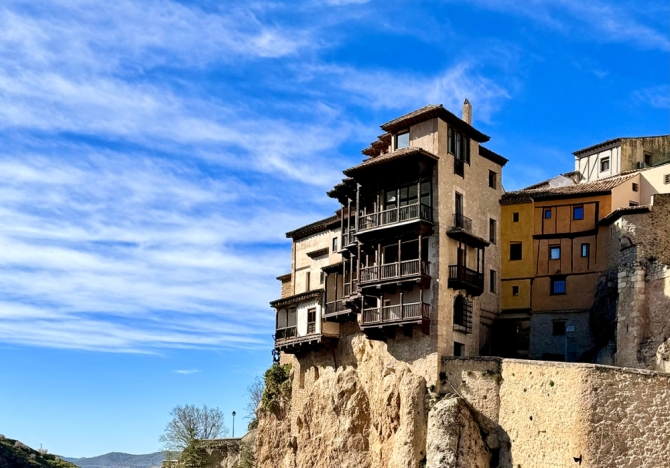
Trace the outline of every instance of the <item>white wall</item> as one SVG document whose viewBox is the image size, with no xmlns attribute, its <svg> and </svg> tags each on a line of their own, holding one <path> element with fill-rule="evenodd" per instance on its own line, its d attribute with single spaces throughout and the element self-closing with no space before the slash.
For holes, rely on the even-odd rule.
<svg viewBox="0 0 670 468">
<path fill-rule="evenodd" d="M 590 182 L 619 174 L 621 165 L 621 147 L 617 147 L 578 158 L 576 158 L 575 165 L 575 170 L 579 170 L 583 177 L 583 182 Z M 610 170 L 601 172 L 600 169 L 600 163 L 602 158 L 610 157 Z"/>
<path fill-rule="evenodd" d="M 670 164 L 664 165 L 645 170 L 641 172 L 641 178 L 640 182 L 641 186 L 640 201 L 641 204 L 651 204 L 651 199 L 653 195 L 660 193 L 670 193 L 670 184 L 665 184 L 664 179 L 666 175 L 670 175 Z"/>
</svg>

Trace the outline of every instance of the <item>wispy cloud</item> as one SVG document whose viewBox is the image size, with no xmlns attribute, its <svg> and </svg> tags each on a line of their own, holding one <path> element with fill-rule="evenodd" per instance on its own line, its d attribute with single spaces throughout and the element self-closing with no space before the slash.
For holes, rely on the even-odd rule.
<svg viewBox="0 0 670 468">
<path fill-rule="evenodd" d="M 660 85 L 635 91 L 633 96 L 637 104 L 642 104 L 657 108 L 666 109 L 670 109 L 670 85 Z"/>
<path fill-rule="evenodd" d="M 186 370 L 178 370 L 172 371 L 175 373 L 184 375 L 188 375 L 198 373 L 200 372 L 200 370 L 194 369 L 190 369 Z"/>
</svg>

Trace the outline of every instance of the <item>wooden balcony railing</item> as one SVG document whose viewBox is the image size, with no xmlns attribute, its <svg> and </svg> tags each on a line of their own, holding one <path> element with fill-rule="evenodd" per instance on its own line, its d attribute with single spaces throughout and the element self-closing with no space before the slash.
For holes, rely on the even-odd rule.
<svg viewBox="0 0 670 468">
<path fill-rule="evenodd" d="M 359 219 L 359 232 L 379 227 L 391 225 L 415 219 L 420 219 L 433 222 L 433 212 L 431 207 L 424 204 L 416 203 L 414 204 L 386 210 L 364 216 Z"/>
<path fill-rule="evenodd" d="M 276 330 L 275 339 L 276 342 L 284 341 L 292 339 L 297 337 L 297 325 L 292 327 L 282 328 Z"/>
<path fill-rule="evenodd" d="M 483 274 L 468 268 L 463 265 L 449 265 L 449 287 L 456 289 L 465 289 L 474 288 L 472 289 L 483 291 L 484 287 L 484 279 Z"/>
<path fill-rule="evenodd" d="M 390 279 L 419 275 L 419 274 L 429 276 L 429 262 L 422 260 L 416 259 L 412 260 L 387 264 L 379 266 L 374 266 L 361 269 L 361 284 Z"/>
<path fill-rule="evenodd" d="M 345 283 L 343 289 L 343 295 L 345 296 L 349 296 L 356 292 L 358 284 L 358 280 L 354 279 L 351 283 Z"/>
<path fill-rule="evenodd" d="M 325 314 L 327 316 L 333 314 L 337 314 L 344 311 L 348 311 L 349 309 L 342 300 L 338 300 L 332 302 L 326 303 L 326 307 Z"/>
<path fill-rule="evenodd" d="M 381 307 L 364 309 L 363 314 L 363 325 L 369 324 L 393 322 L 398 322 L 421 319 L 429 319 L 430 315 L 430 304 L 417 302 L 400 305 L 400 304 Z"/>
<path fill-rule="evenodd" d="M 342 236 L 342 248 L 346 247 L 350 245 L 355 244 L 356 239 L 355 237 L 355 233 L 356 233 L 355 229 L 351 229 L 348 233 L 343 233 Z"/>
</svg>

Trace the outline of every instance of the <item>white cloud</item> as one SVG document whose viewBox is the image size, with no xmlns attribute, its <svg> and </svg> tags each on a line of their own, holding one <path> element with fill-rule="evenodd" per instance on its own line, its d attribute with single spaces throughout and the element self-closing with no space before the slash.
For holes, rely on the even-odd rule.
<svg viewBox="0 0 670 468">
<path fill-rule="evenodd" d="M 185 370 L 178 370 L 172 371 L 175 373 L 184 375 L 188 375 L 198 373 L 200 372 L 200 370 L 194 369 L 189 369 Z"/>
<path fill-rule="evenodd" d="M 666 85 L 661 85 L 639 90 L 634 93 L 634 98 L 637 102 L 657 108 L 666 109 L 670 109 L 670 86 Z"/>
</svg>

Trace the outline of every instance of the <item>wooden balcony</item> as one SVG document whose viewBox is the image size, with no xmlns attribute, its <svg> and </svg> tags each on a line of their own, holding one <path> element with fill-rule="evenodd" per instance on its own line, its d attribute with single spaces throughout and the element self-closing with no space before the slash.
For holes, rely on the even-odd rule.
<svg viewBox="0 0 670 468">
<path fill-rule="evenodd" d="M 382 307 L 364 309 L 363 313 L 361 329 L 379 328 L 384 326 L 414 324 L 425 326 L 430 322 L 430 305 L 426 303 L 417 302 L 415 303 L 399 304 Z"/>
<path fill-rule="evenodd" d="M 422 204 L 417 203 L 366 215 L 359 218 L 359 232 L 361 233 L 375 229 L 392 226 L 413 221 L 422 221 L 433 222 L 433 212 L 432 207 Z"/>
<path fill-rule="evenodd" d="M 371 284 L 424 277 L 429 278 L 429 267 L 430 263 L 424 260 L 415 259 L 407 261 L 391 263 L 377 266 L 362 268 L 360 274 L 360 282 L 361 286 Z"/>
<path fill-rule="evenodd" d="M 480 296 L 484 290 L 484 279 L 483 274 L 459 264 L 460 265 L 449 265 L 449 272 L 448 287 L 457 290 L 466 290 L 471 296 Z"/>
<path fill-rule="evenodd" d="M 354 320 L 357 310 L 349 303 L 341 299 L 336 301 L 330 302 L 325 304 L 324 320 L 332 322 L 341 322 L 349 320 Z"/>
<path fill-rule="evenodd" d="M 324 343 L 336 341 L 336 337 L 322 335 L 316 332 L 316 327 L 314 323 L 309 323 L 307 335 L 298 335 L 296 326 L 277 329 L 274 336 L 275 344 L 275 350 L 282 351 L 288 354 L 297 354 L 315 348 Z"/>
</svg>

